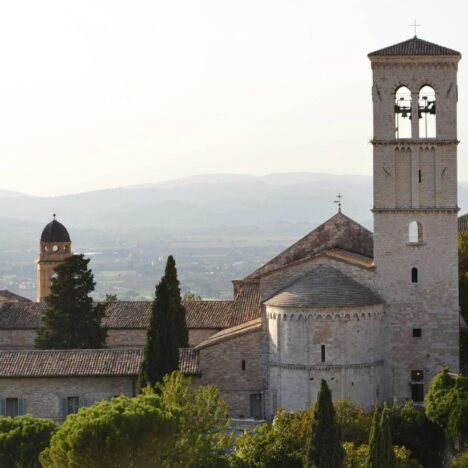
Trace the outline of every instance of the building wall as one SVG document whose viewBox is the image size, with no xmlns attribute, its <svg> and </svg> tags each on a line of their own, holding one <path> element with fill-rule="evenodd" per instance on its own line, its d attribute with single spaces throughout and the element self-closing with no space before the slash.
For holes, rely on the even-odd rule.
<svg viewBox="0 0 468 468">
<path fill-rule="evenodd" d="M 265 389 L 264 366 L 262 350 L 262 334 L 259 330 L 222 341 L 210 346 L 200 349 L 199 356 L 201 378 L 196 382 L 200 385 L 214 384 L 220 389 L 222 397 L 227 403 L 231 416 L 235 418 L 242 417 L 250 417 L 250 396 L 254 394 L 263 394 Z M 242 370 L 242 360 L 245 360 L 245 370 Z"/>
<path fill-rule="evenodd" d="M 84 399 L 85 406 L 117 395 L 134 396 L 134 377 L 66 377 L 44 378 L 0 378 L 0 399 L 9 398 L 18 398 L 24 400 L 24 414 L 30 414 L 36 417 L 49 418 L 58 421 L 62 421 L 62 412 L 61 403 L 64 398 L 76 396 Z"/>
<path fill-rule="evenodd" d="M 372 407 L 374 401 L 380 399 L 382 392 L 382 376 L 384 349 L 382 336 L 384 312 L 382 305 L 364 307 L 328 309 L 309 309 L 266 306 L 266 312 L 269 341 L 268 360 L 268 395 L 267 416 L 271 417 L 277 407 L 292 410 L 303 409 L 315 401 L 322 377 L 330 386 L 334 399 L 346 397 L 366 408 Z M 322 361 L 321 348 L 325 344 L 325 362 Z"/>
<path fill-rule="evenodd" d="M 457 212 L 457 69 L 458 57 L 439 56 L 435 57 L 398 57 L 372 58 L 374 123 L 374 254 L 376 288 L 386 302 L 385 371 L 385 399 L 411 399 L 411 370 L 424 370 L 425 391 L 431 379 L 442 367 L 447 366 L 453 372 L 458 372 L 458 330 L 459 324 L 458 285 Z M 436 138 L 426 138 L 419 134 L 418 104 L 419 91 L 424 84 L 434 88 L 436 100 Z M 395 92 L 402 84 L 410 89 L 412 102 L 412 139 L 395 139 Z M 409 243 L 409 224 L 416 220 L 422 227 L 423 238 L 421 242 Z M 418 280 L 414 284 L 411 274 L 412 268 L 417 268 Z M 413 337 L 413 328 L 421 328 L 422 337 Z"/>
</svg>

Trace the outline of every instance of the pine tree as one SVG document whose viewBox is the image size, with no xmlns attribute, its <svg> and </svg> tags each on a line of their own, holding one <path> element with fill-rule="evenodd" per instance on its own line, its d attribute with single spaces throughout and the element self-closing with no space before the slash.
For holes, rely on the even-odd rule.
<svg viewBox="0 0 468 468">
<path fill-rule="evenodd" d="M 90 294 L 95 288 L 94 275 L 88 267 L 89 259 L 85 259 L 83 255 L 72 255 L 55 268 L 51 284 L 51 294 L 45 298 L 47 308 L 42 319 L 44 327 L 39 330 L 35 342 L 35 347 L 39 349 L 67 349 L 100 348 L 105 345 L 107 331 L 101 324 L 105 312 L 103 304 L 94 304 Z"/>
<path fill-rule="evenodd" d="M 158 286 L 157 284 L 155 299 L 152 306 L 152 313 L 146 339 L 142 361 L 140 367 L 138 379 L 138 385 L 140 389 L 148 385 L 153 386 L 157 383 L 161 383 L 164 376 L 179 368 L 179 354 L 178 347 L 173 338 L 173 333 L 174 323 L 170 306 L 171 300 L 168 285 L 163 276 Z"/>
<path fill-rule="evenodd" d="M 304 465 L 307 468 L 343 468 L 344 452 L 341 443 L 341 439 L 339 427 L 336 420 L 335 411 L 333 406 L 331 392 L 325 380 L 322 379 L 313 416 L 306 440 L 306 451 Z"/>
<path fill-rule="evenodd" d="M 369 451 L 366 464 L 366 468 L 396 468 L 396 458 L 393 449 L 388 410 L 387 406 L 385 405 L 381 416 L 379 417 L 377 409 L 375 409 L 373 419 L 369 442 Z"/>
<path fill-rule="evenodd" d="M 183 348 L 188 347 L 188 331 L 186 323 L 185 309 L 181 301 L 180 284 L 177 277 L 177 271 L 175 261 L 173 256 L 168 256 L 165 272 L 165 280 L 168 285 L 171 303 L 171 314 L 173 314 L 174 326 L 173 332 L 178 348 Z"/>
</svg>

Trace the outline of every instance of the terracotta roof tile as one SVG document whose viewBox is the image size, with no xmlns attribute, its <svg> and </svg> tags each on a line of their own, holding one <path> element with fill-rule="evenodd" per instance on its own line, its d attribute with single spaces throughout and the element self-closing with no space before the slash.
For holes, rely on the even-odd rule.
<svg viewBox="0 0 468 468">
<path fill-rule="evenodd" d="M 383 302 L 375 293 L 365 286 L 357 282 L 329 265 L 319 265 L 299 278 L 295 280 L 278 292 L 270 299 L 264 303 L 268 306 L 291 307 L 318 308 L 353 307 L 360 306 L 382 304 Z"/>
<path fill-rule="evenodd" d="M 371 259 L 373 255 L 373 236 L 371 232 L 339 211 L 338 213 L 268 262 L 249 275 L 246 279 L 253 279 L 258 278 L 265 274 L 293 263 L 310 257 L 320 252 L 333 249 L 339 249 L 354 253 Z"/>
<path fill-rule="evenodd" d="M 381 49 L 368 54 L 369 57 L 388 56 L 412 56 L 416 55 L 429 56 L 434 55 L 457 56 L 461 56 L 460 52 L 420 39 L 415 36 L 410 39 Z"/>
<path fill-rule="evenodd" d="M 200 374 L 198 354 L 191 348 L 179 348 L 179 366 L 181 371 L 186 375 L 196 375 Z"/>
<path fill-rule="evenodd" d="M 204 348 L 226 340 L 231 339 L 235 337 L 249 333 L 255 332 L 261 330 L 261 317 L 255 319 L 223 330 L 211 336 L 206 340 L 198 344 L 194 349 L 197 351 Z"/>
<path fill-rule="evenodd" d="M 116 376 L 137 375 L 142 354 L 142 349 L 80 349 L 78 350 L 28 350 L 0 351 L 0 378 L 13 377 L 44 377 L 67 376 Z"/>
</svg>

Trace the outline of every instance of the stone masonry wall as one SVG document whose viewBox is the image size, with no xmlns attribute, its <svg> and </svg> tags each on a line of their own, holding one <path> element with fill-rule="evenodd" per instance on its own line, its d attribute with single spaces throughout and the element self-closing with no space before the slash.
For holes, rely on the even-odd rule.
<svg viewBox="0 0 468 468">
<path fill-rule="evenodd" d="M 259 330 L 222 341 L 208 347 L 200 349 L 199 354 L 201 378 L 196 381 L 200 385 L 212 384 L 217 386 L 228 406 L 232 417 L 250 417 L 250 394 L 263 394 L 265 389 L 264 368 L 262 350 L 262 334 Z M 245 360 L 245 370 L 242 370 L 242 360 Z"/>
<path fill-rule="evenodd" d="M 55 378 L 0 378 L 0 399 L 9 398 L 19 398 L 24 400 L 24 408 L 25 414 L 30 414 L 36 417 L 49 418 L 58 421 L 62 420 L 61 402 L 63 398 L 72 397 L 79 397 L 84 399 L 85 405 L 89 405 L 98 401 L 111 398 L 117 395 L 134 396 L 134 385 L 132 377 L 59 377 Z"/>
</svg>

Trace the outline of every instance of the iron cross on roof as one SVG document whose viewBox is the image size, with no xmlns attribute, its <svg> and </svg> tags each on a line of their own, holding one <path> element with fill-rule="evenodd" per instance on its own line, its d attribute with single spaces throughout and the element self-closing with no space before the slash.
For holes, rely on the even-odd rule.
<svg viewBox="0 0 468 468">
<path fill-rule="evenodd" d="M 340 192 L 336 197 L 337 197 L 337 200 L 334 201 L 334 203 L 338 204 L 338 211 L 341 212 L 341 200 L 343 197 Z"/>
<path fill-rule="evenodd" d="M 419 27 L 422 25 L 418 24 L 417 23 L 415 18 L 413 25 L 412 23 L 410 26 L 410 27 L 414 28 L 414 37 L 417 37 L 417 27 Z"/>
</svg>

